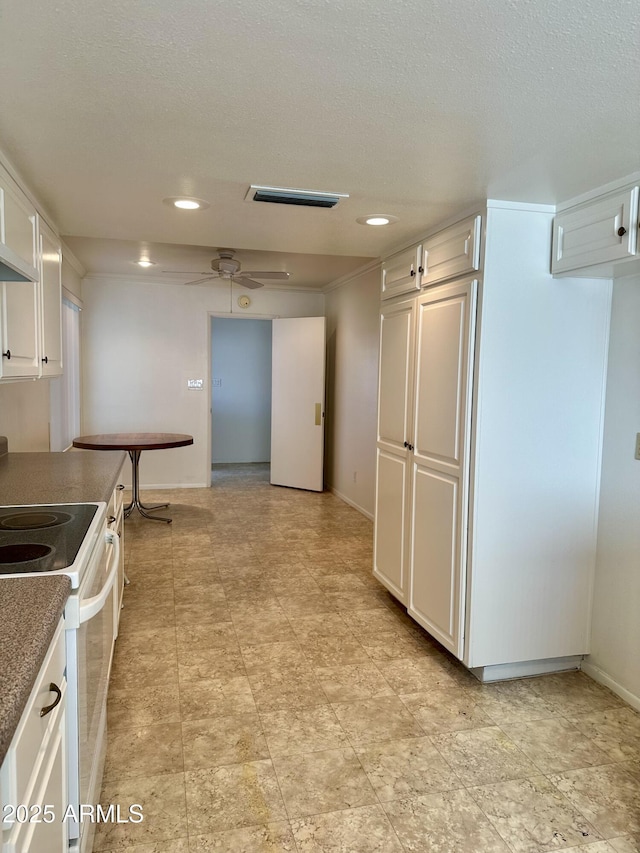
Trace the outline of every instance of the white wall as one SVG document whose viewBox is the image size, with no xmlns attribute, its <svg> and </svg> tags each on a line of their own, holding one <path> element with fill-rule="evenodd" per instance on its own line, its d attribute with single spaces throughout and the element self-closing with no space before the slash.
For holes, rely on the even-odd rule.
<svg viewBox="0 0 640 853">
<path fill-rule="evenodd" d="M 365 272 L 326 294 L 327 331 L 327 441 L 325 461 L 325 482 L 341 497 L 369 516 L 373 518 L 375 495 L 375 472 L 380 295 L 380 271 L 378 267 Z"/>
<path fill-rule="evenodd" d="M 212 435 L 212 463 L 268 462 L 270 458 L 271 420 L 271 359 L 272 321 L 213 317 L 211 323 Z"/>
<path fill-rule="evenodd" d="M 142 453 L 140 470 L 142 486 L 205 486 L 209 484 L 210 436 L 208 383 L 210 370 L 209 333 L 211 313 L 240 312 L 235 301 L 244 288 L 235 288 L 232 299 L 227 285 L 217 284 L 191 287 L 131 279 L 87 277 L 83 283 L 83 433 L 120 432 L 173 432 L 193 434 L 195 445 L 177 449 Z M 252 306 L 242 315 L 257 317 L 322 315 L 325 311 L 323 294 L 265 288 L 252 292 Z M 204 379 L 203 391 L 187 391 L 188 378 Z"/>
<path fill-rule="evenodd" d="M 585 666 L 586 671 L 613 688 L 640 710 L 640 462 L 634 459 L 635 438 L 640 427 L 640 276 L 614 281 L 608 371 L 597 556 L 592 629 L 592 652 Z"/>
</svg>

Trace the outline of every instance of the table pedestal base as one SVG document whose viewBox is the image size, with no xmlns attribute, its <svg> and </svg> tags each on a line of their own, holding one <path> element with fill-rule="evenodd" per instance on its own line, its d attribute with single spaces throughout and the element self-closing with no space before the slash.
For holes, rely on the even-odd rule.
<svg viewBox="0 0 640 853">
<path fill-rule="evenodd" d="M 160 521 L 167 523 L 173 523 L 171 518 L 149 515 L 149 511 L 166 508 L 170 505 L 168 503 L 151 506 L 146 506 L 141 503 L 139 492 L 139 464 L 140 456 L 142 451 L 138 450 L 130 450 L 128 452 L 132 462 L 132 501 L 123 508 L 124 517 L 128 518 L 135 508 L 144 518 Z"/>
</svg>

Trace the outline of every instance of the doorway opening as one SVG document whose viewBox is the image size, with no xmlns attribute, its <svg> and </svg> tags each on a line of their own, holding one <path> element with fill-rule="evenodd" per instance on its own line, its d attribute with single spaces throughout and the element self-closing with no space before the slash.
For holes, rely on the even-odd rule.
<svg viewBox="0 0 640 853">
<path fill-rule="evenodd" d="M 254 476 L 259 471 L 268 482 L 271 447 L 272 323 L 271 319 L 215 317 L 211 318 L 211 485 L 220 485 L 232 477 Z"/>
</svg>

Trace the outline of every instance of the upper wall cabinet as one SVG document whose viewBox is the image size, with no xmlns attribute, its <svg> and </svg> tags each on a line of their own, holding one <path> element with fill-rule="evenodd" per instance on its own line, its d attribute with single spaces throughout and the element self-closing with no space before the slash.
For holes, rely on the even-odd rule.
<svg viewBox="0 0 640 853">
<path fill-rule="evenodd" d="M 61 281 L 62 255 L 60 242 L 52 230 L 40 220 L 39 229 L 40 252 L 39 252 L 41 300 L 41 338 L 40 359 L 42 376 L 54 376 L 62 374 L 61 311 Z"/>
<path fill-rule="evenodd" d="M 631 186 L 562 211 L 555 216 L 553 228 L 552 273 L 558 275 L 569 273 L 591 277 L 611 278 L 614 273 L 613 265 L 636 257 L 638 248 L 638 186 Z"/>
<path fill-rule="evenodd" d="M 417 246 L 400 252 L 388 258 L 384 263 L 382 269 L 382 300 L 387 299 L 404 294 L 421 290 L 421 276 L 423 272 L 422 259 L 422 246 Z"/>
<path fill-rule="evenodd" d="M 15 279 L 14 270 L 24 277 L 37 280 L 37 223 L 36 210 L 26 196 L 8 174 L 0 170 L 0 279 Z"/>
<path fill-rule="evenodd" d="M 475 215 L 450 226 L 425 240 L 423 246 L 423 268 L 421 278 L 421 285 L 429 285 L 463 275 L 470 274 L 480 269 L 481 215 Z"/>
</svg>

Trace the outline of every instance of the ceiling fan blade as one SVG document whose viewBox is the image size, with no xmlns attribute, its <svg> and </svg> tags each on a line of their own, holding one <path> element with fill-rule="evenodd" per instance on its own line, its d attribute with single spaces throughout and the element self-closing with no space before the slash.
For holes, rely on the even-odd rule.
<svg viewBox="0 0 640 853">
<path fill-rule="evenodd" d="M 194 274 L 198 275 L 202 275 L 202 276 L 211 274 L 211 270 L 205 271 L 195 271 L 191 270 L 187 271 L 183 270 L 182 271 L 170 270 L 163 270 L 160 272 L 170 274 L 190 275 Z"/>
<path fill-rule="evenodd" d="M 243 277 L 238 279 L 238 278 L 234 276 L 232 280 L 241 285 L 250 289 L 255 289 L 263 287 L 263 283 L 254 280 L 249 278 Z"/>
<path fill-rule="evenodd" d="M 285 280 L 290 277 L 290 273 L 282 271 L 241 271 L 238 275 L 242 277 L 253 277 L 267 279 L 276 279 Z"/>
<path fill-rule="evenodd" d="M 213 276 L 209 275 L 209 276 L 195 280 L 185 282 L 185 285 L 195 285 L 200 284 L 207 281 L 214 280 L 218 279 L 218 276 Z"/>
</svg>

